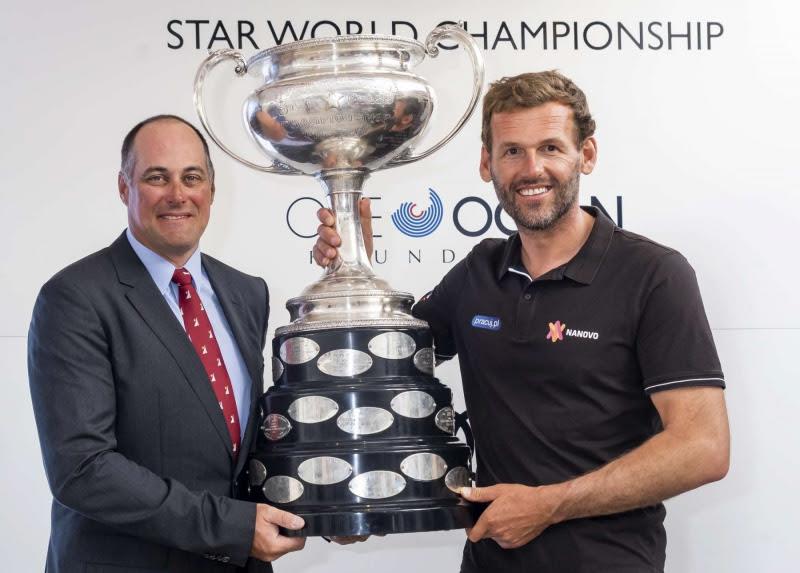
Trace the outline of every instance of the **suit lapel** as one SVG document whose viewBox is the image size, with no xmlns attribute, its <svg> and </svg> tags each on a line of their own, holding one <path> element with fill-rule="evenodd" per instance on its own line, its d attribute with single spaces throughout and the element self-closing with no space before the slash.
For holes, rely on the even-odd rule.
<svg viewBox="0 0 800 573">
<path fill-rule="evenodd" d="M 256 406 L 259 394 L 261 371 L 261 354 L 253 351 L 253 345 L 247 342 L 253 339 L 253 333 L 249 333 L 249 337 L 243 322 L 243 315 L 246 311 L 245 303 L 242 299 L 238 290 L 229 280 L 228 275 L 213 258 L 203 255 L 202 262 L 213 288 L 222 308 L 247 369 L 251 380 L 250 391 L 250 413 L 242 442 L 246 447 L 251 444 L 252 436 L 256 429 L 257 423 Z M 236 474 L 241 470 L 248 455 L 241 455 L 238 460 Z"/>
<path fill-rule="evenodd" d="M 145 268 L 131 247 L 124 233 L 111 245 L 111 254 L 120 282 L 129 286 L 126 296 L 132 305 L 174 358 L 193 391 L 201 402 L 212 424 L 215 428 L 230 456 L 232 452 L 229 434 L 224 419 L 220 414 L 219 405 L 202 364 L 182 327 L 178 324 L 172 311 Z"/>
</svg>

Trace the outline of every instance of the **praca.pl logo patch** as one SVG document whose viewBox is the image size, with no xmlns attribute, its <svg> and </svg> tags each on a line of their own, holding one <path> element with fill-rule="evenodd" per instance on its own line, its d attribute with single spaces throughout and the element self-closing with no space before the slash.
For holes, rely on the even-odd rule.
<svg viewBox="0 0 800 573">
<path fill-rule="evenodd" d="M 472 319 L 471 323 L 472 327 L 494 331 L 500 330 L 501 324 L 501 320 L 497 317 L 488 316 L 482 315 L 475 315 Z"/>
<path fill-rule="evenodd" d="M 398 209 L 391 214 L 391 219 L 397 229 L 407 236 L 414 237 L 423 237 L 429 235 L 438 228 L 443 218 L 444 209 L 442 201 L 438 195 L 433 189 L 429 188 L 429 194 L 430 204 L 428 208 L 423 210 L 419 210 L 416 203 L 410 202 L 403 202 Z"/>
</svg>

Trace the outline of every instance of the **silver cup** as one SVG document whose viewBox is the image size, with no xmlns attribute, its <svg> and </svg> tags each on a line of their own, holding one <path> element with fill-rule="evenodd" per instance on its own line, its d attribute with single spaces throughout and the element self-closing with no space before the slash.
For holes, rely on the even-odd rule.
<svg viewBox="0 0 800 573">
<path fill-rule="evenodd" d="M 278 330 L 278 334 L 325 327 L 392 326 L 417 326 L 421 324 L 410 316 L 411 294 L 395 290 L 375 275 L 365 250 L 361 232 L 358 205 L 364 182 L 372 171 L 409 164 L 433 154 L 451 140 L 465 124 L 477 106 L 483 83 L 483 59 L 476 42 L 459 26 L 447 25 L 435 28 L 423 43 L 392 36 L 356 35 L 292 42 L 259 52 L 247 60 L 235 50 L 214 51 L 199 68 L 195 81 L 195 105 L 202 124 L 213 141 L 226 153 L 246 166 L 269 173 L 310 175 L 318 179 L 328 195 L 342 242 L 337 259 L 329 265 L 321 279 L 305 288 L 301 295 L 286 302 L 293 322 Z M 451 38 L 466 48 L 473 67 L 473 90 L 466 110 L 448 134 L 424 151 L 415 152 L 413 146 L 425 132 L 434 109 L 436 97 L 429 83 L 413 71 L 425 58 L 439 55 L 438 43 Z M 203 93 L 206 76 L 216 65 L 232 59 L 237 76 L 249 74 L 264 82 L 243 103 L 244 126 L 253 140 L 273 163 L 260 166 L 239 156 L 221 141 L 209 124 Z"/>
<path fill-rule="evenodd" d="M 307 523 L 299 535 L 357 535 L 470 527 L 474 522 L 474 509 L 460 499 L 457 488 L 471 484 L 471 449 L 455 437 L 457 424 L 468 431 L 467 423 L 452 410 L 452 393 L 434 377 L 432 335 L 426 323 L 411 316 L 412 294 L 395 290 L 375 275 L 365 249 L 357 206 L 364 182 L 372 171 L 408 164 L 433 154 L 455 136 L 475 109 L 483 84 L 483 59 L 472 37 L 458 26 L 440 26 L 431 32 L 424 43 L 388 36 L 349 36 L 301 41 L 274 47 L 246 59 L 232 50 L 212 53 L 199 68 L 195 81 L 195 103 L 201 122 L 213 141 L 227 154 L 251 168 L 270 173 L 311 175 L 318 179 L 328 195 L 342 241 L 337 259 L 326 268 L 323 277 L 287 303 L 292 323 L 277 329 L 273 345 L 273 386 L 260 398 L 261 432 L 248 464 L 248 494 L 253 501 L 267 502 L 302 516 Z M 429 125 L 436 99 L 430 84 L 412 71 L 426 56 L 437 57 L 437 44 L 450 38 L 465 47 L 472 63 L 474 87 L 466 110 L 447 136 L 420 153 L 412 149 Z M 263 84 L 246 99 L 243 109 L 245 129 L 272 163 L 261 166 L 240 157 L 221 142 L 209 124 L 202 92 L 207 75 L 215 66 L 232 59 L 237 75 L 254 74 Z"/>
</svg>

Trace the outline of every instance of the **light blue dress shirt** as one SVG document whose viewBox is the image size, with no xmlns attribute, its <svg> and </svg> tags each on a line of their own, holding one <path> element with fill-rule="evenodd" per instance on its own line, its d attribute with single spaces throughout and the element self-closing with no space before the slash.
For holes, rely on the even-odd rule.
<svg viewBox="0 0 800 573">
<path fill-rule="evenodd" d="M 250 394 L 252 382 L 245 364 L 219 302 L 201 262 L 200 250 L 198 248 L 184 266 L 192 275 L 193 282 L 205 309 L 221 351 L 224 363 L 231 381 L 237 406 L 242 437 L 246 428 L 250 409 Z M 171 263 L 139 242 L 128 229 L 126 233 L 129 242 L 167 302 L 180 326 L 185 329 L 178 300 L 178 285 L 171 281 L 176 267 Z"/>
</svg>

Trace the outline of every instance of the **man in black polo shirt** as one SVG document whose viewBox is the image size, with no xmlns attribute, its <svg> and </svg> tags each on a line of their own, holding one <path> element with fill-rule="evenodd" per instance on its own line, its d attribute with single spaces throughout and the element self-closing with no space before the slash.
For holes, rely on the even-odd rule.
<svg viewBox="0 0 800 573">
<path fill-rule="evenodd" d="M 440 361 L 459 355 L 464 392 L 476 442 L 478 487 L 462 490 L 464 498 L 489 505 L 470 532 L 462 565 L 462 572 L 663 572 L 666 545 L 663 500 L 722 477 L 727 473 L 729 452 L 728 424 L 722 389 L 725 384 L 693 270 L 681 253 L 619 228 L 595 209 L 578 206 L 579 175 L 592 173 L 597 155 L 594 126 L 583 91 L 558 72 L 541 72 L 502 79 L 491 86 L 484 99 L 480 176 L 493 182 L 500 203 L 517 224 L 518 232 L 507 240 L 485 239 L 446 275 L 439 285 L 416 305 L 413 313 L 431 324 Z M 339 243 L 328 211 L 322 211 L 315 260 L 325 266 Z M 371 221 L 366 202 L 361 220 Z"/>
</svg>

